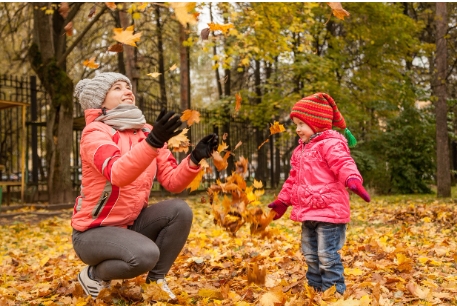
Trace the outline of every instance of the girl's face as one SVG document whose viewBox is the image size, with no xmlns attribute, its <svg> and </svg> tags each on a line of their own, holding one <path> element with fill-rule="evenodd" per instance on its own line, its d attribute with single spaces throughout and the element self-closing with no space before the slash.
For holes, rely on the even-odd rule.
<svg viewBox="0 0 457 306">
<path fill-rule="evenodd" d="M 102 102 L 102 107 L 105 107 L 108 111 L 116 107 L 120 104 L 128 104 L 135 105 L 135 97 L 130 87 L 126 82 L 122 81 L 116 81 L 112 86 L 108 92 L 103 103 Z"/>
<path fill-rule="evenodd" d="M 312 135 L 315 134 L 311 128 L 311 127 L 301 120 L 295 117 L 293 117 L 293 122 L 295 123 L 296 127 L 296 132 L 302 141 L 303 143 L 307 143 Z"/>
</svg>

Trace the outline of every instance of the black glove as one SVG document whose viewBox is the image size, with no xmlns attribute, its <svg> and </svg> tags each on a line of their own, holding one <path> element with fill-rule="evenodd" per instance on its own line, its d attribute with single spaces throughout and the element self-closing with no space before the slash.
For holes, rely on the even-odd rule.
<svg viewBox="0 0 457 306">
<path fill-rule="evenodd" d="M 171 138 L 181 133 L 182 129 L 178 129 L 182 124 L 179 115 L 173 116 L 176 113 L 173 111 L 168 112 L 163 108 L 153 125 L 153 128 L 146 139 L 147 142 L 153 147 L 158 148 L 162 148 L 165 142 L 166 142 Z"/>
<path fill-rule="evenodd" d="M 213 151 L 217 150 L 218 146 L 218 135 L 216 134 L 211 134 L 201 139 L 200 141 L 195 147 L 190 156 L 190 158 L 197 166 L 203 158 L 208 158 L 212 156 Z"/>
</svg>

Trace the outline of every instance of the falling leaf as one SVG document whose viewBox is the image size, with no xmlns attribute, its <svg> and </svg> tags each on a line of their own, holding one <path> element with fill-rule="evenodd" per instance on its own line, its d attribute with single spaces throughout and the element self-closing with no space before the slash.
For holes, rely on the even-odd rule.
<svg viewBox="0 0 457 306">
<path fill-rule="evenodd" d="M 285 131 L 285 129 L 283 125 L 276 121 L 274 121 L 274 122 L 270 127 L 270 131 L 271 135 L 283 132 Z"/>
<path fill-rule="evenodd" d="M 180 118 L 181 121 L 186 122 L 187 122 L 187 125 L 190 126 L 194 123 L 199 123 L 200 121 L 200 113 L 197 111 L 188 109 L 183 111 L 183 115 Z"/>
<path fill-rule="evenodd" d="M 120 53 L 118 52 L 123 52 L 123 44 L 121 43 L 116 43 L 108 47 L 108 51 L 113 52 L 115 52 Z"/>
<path fill-rule="evenodd" d="M 258 181 L 254 179 L 253 186 L 253 187 L 258 189 L 263 188 L 263 185 L 262 181 Z"/>
<path fill-rule="evenodd" d="M 89 60 L 85 60 L 83 63 L 83 65 L 89 68 L 93 69 L 97 69 L 99 66 L 99 64 L 95 63 L 95 57 L 90 58 Z"/>
<path fill-rule="evenodd" d="M 111 11 L 115 11 L 117 7 L 115 3 L 113 2 L 105 2 L 105 4 Z"/>
<path fill-rule="evenodd" d="M 327 2 L 327 3 L 330 7 L 332 10 L 333 15 L 339 19 L 344 20 L 345 17 L 349 17 L 351 15 L 345 10 L 344 10 L 340 2 Z"/>
<path fill-rule="evenodd" d="M 73 24 L 74 23 L 70 22 L 64 27 L 65 32 L 66 30 L 66 35 L 68 36 L 72 36 L 73 34 Z"/>
<path fill-rule="evenodd" d="M 265 141 L 261 143 L 258 147 L 258 151 L 265 143 L 269 142 L 269 139 L 266 139 Z"/>
<path fill-rule="evenodd" d="M 189 129 L 185 128 L 181 131 L 181 133 L 169 139 L 167 143 L 169 148 L 171 148 L 173 152 L 182 152 L 187 153 L 189 149 L 190 143 L 188 138 L 187 135 L 186 135 Z"/>
<path fill-rule="evenodd" d="M 240 93 L 236 93 L 235 96 L 235 112 L 238 112 L 240 110 L 241 106 L 241 104 L 242 98 Z"/>
<path fill-rule="evenodd" d="M 223 140 L 222 143 L 218 145 L 217 151 L 220 153 L 221 152 L 225 150 L 229 147 Z"/>
<path fill-rule="evenodd" d="M 235 162 L 236 168 L 236 172 L 240 174 L 245 174 L 247 172 L 248 168 L 248 159 L 245 158 L 241 156 L 240 158 L 239 156 L 239 161 Z"/>
<path fill-rule="evenodd" d="M 151 73 L 147 74 L 147 75 L 152 77 L 155 78 L 156 78 L 161 75 L 161 73 L 155 72 Z"/>
<path fill-rule="evenodd" d="M 208 23 L 208 25 L 211 31 L 221 31 L 225 34 L 227 34 L 230 29 L 235 27 L 234 26 L 233 24 L 218 24 L 211 22 L 212 23 Z"/>
<path fill-rule="evenodd" d="M 211 31 L 210 28 L 204 28 L 203 30 L 202 28 L 200 35 L 201 35 L 201 39 L 204 40 L 208 40 L 209 35 Z"/>
<path fill-rule="evenodd" d="M 174 10 L 176 18 L 184 27 L 187 27 L 187 23 L 188 24 L 192 25 L 198 23 L 194 14 L 190 13 L 195 7 L 196 3 L 194 2 L 170 2 L 170 7 Z"/>
<path fill-rule="evenodd" d="M 96 11 L 96 5 L 93 5 L 90 10 L 88 16 L 88 18 L 92 18 Z"/>
<path fill-rule="evenodd" d="M 247 273 L 247 278 L 248 284 L 254 283 L 255 284 L 260 285 L 264 285 L 265 284 L 266 270 L 265 268 L 259 268 L 258 264 L 259 263 L 255 262 L 253 264 L 248 266 Z"/>
<path fill-rule="evenodd" d="M 189 188 L 191 192 L 195 190 L 197 190 L 200 185 L 202 179 L 205 172 L 205 171 L 203 168 L 198 174 L 192 181 L 188 186 L 187 188 Z"/>
<path fill-rule="evenodd" d="M 60 5 L 59 10 L 58 10 L 60 15 L 65 19 L 67 18 L 68 14 L 70 8 L 68 2 L 62 2 Z"/>
<path fill-rule="evenodd" d="M 173 71 L 177 69 L 178 68 L 176 64 L 173 64 L 169 69 L 169 71 Z"/>
<path fill-rule="evenodd" d="M 119 42 L 124 44 L 136 47 L 136 43 L 140 40 L 142 33 L 140 32 L 133 34 L 134 30 L 134 26 L 133 25 L 128 27 L 124 30 L 121 28 L 114 28 L 113 30 L 114 34 L 113 39 L 114 39 Z"/>
<path fill-rule="evenodd" d="M 214 151 L 212 155 L 213 159 L 213 163 L 218 171 L 221 171 L 227 168 L 228 164 L 227 160 L 230 156 L 230 152 L 228 150 L 223 157 L 220 155 L 219 151 Z"/>
<path fill-rule="evenodd" d="M 242 141 L 239 141 L 236 145 L 234 149 L 232 150 L 234 151 L 242 145 Z"/>
</svg>

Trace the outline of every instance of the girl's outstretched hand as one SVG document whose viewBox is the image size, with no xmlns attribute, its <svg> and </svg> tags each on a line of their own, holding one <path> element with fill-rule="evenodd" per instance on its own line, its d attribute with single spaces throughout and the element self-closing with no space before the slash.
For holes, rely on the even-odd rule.
<svg viewBox="0 0 457 306">
<path fill-rule="evenodd" d="M 364 201 L 369 202 L 370 202 L 370 196 L 363 186 L 360 180 L 356 178 L 349 178 L 346 183 L 347 187 L 352 191 L 362 198 Z"/>
<path fill-rule="evenodd" d="M 276 214 L 276 216 L 272 219 L 275 220 L 276 220 L 282 217 L 287 210 L 288 209 L 288 205 L 284 203 L 279 200 L 275 200 L 275 201 L 269 204 L 268 207 L 272 209 Z"/>
</svg>

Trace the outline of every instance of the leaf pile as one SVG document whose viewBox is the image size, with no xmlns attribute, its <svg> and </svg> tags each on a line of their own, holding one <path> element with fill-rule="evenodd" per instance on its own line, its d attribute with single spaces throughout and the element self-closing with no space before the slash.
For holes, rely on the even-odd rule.
<svg viewBox="0 0 457 306">
<path fill-rule="evenodd" d="M 455 305 L 457 301 L 457 242 L 457 207 L 451 202 L 375 198 L 368 205 L 355 197 L 351 198 L 352 220 L 348 227 L 347 240 L 342 252 L 347 288 L 343 297 L 335 297 L 333 288 L 324 293 L 315 293 L 306 285 L 306 264 L 300 250 L 300 224 L 288 220 L 289 210 L 283 218 L 272 222 L 263 235 L 251 235 L 249 227 L 241 227 L 235 237 L 213 222 L 213 218 L 209 217 L 212 208 L 209 201 L 202 201 L 201 194 L 186 198 L 194 213 L 194 222 L 187 243 L 167 276 L 168 284 L 178 297 L 178 305 L 404 305 Z M 72 249 L 70 221 L 67 216 L 47 219 L 38 223 L 11 219 L 9 224 L 0 226 L 2 241 L 0 252 L 0 305 L 149 305 L 155 301 L 160 305 L 168 305 L 162 294 L 154 287 L 144 283 L 145 275 L 129 280 L 112 281 L 112 289 L 103 291 L 95 302 L 85 295 L 75 277 L 84 266 Z M 273 200 L 273 195 L 267 192 L 263 197 Z M 164 198 L 150 200 L 154 203 Z"/>
</svg>

